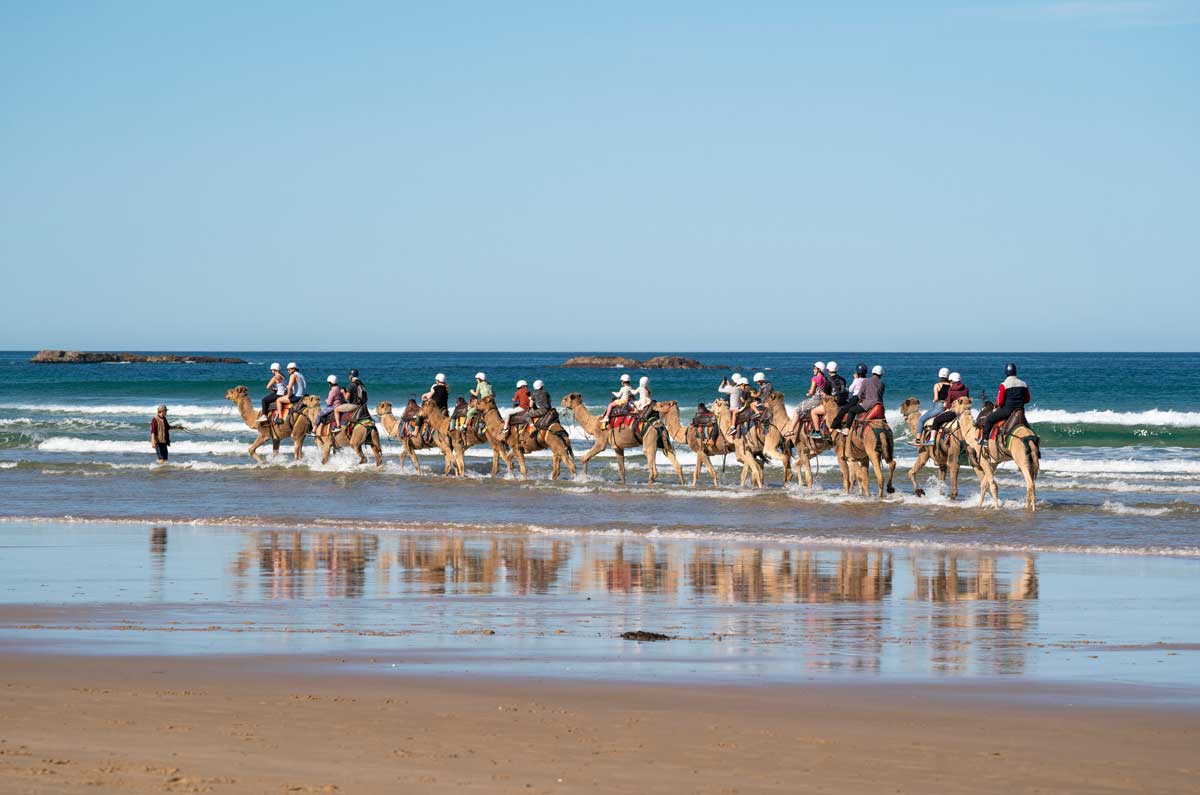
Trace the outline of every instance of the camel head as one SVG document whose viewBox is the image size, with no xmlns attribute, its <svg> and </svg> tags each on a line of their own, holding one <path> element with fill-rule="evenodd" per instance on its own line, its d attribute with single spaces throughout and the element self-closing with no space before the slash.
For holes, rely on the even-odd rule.
<svg viewBox="0 0 1200 795">
<path fill-rule="evenodd" d="M 969 412 L 973 402 L 969 396 L 965 396 L 956 399 L 949 408 L 960 415 L 965 411 Z"/>
<path fill-rule="evenodd" d="M 920 400 L 915 397 L 909 397 L 903 401 L 900 407 L 901 415 L 907 419 L 910 415 L 918 413 L 920 410 Z"/>
<path fill-rule="evenodd" d="M 727 415 L 729 412 L 729 403 L 724 399 L 717 399 L 712 401 L 709 405 L 710 410 L 717 415 Z"/>
<path fill-rule="evenodd" d="M 764 405 L 765 405 L 772 410 L 778 406 L 783 406 L 785 402 L 785 395 L 781 392 L 773 392 L 761 399 Z"/>
<path fill-rule="evenodd" d="M 563 397 L 561 401 L 561 406 L 565 408 L 573 409 L 577 406 L 584 406 L 582 395 L 577 392 L 571 392 Z"/>
<path fill-rule="evenodd" d="M 674 400 L 667 400 L 665 401 L 656 401 L 655 406 L 660 414 L 665 414 L 671 412 L 678 412 L 678 402 Z"/>
<path fill-rule="evenodd" d="M 380 401 L 376 407 L 376 415 L 393 414 L 393 404 L 389 401 Z"/>
<path fill-rule="evenodd" d="M 239 402 L 243 399 L 248 399 L 248 389 L 243 384 L 227 390 L 225 395 L 226 399 L 236 402 Z"/>
<path fill-rule="evenodd" d="M 301 402 L 301 410 L 306 414 L 313 412 L 319 413 L 321 405 L 321 402 L 319 397 L 315 395 L 306 395 Z"/>
</svg>

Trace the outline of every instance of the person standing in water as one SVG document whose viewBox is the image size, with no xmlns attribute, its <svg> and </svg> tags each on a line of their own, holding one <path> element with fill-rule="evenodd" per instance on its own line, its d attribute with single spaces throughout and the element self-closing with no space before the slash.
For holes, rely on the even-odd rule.
<svg viewBox="0 0 1200 795">
<path fill-rule="evenodd" d="M 167 463 L 168 459 L 169 447 L 171 443 L 170 430 L 185 430 L 180 426 L 172 426 L 167 419 L 168 409 L 166 405 L 158 405 L 156 414 L 152 419 L 150 425 L 150 441 L 156 453 L 158 464 Z"/>
</svg>

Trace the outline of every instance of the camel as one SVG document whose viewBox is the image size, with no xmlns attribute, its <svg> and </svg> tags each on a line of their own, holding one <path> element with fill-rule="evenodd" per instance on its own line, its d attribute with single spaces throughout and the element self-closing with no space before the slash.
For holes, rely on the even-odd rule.
<svg viewBox="0 0 1200 795">
<path fill-rule="evenodd" d="M 512 423 L 506 435 L 503 431 L 503 420 L 493 398 L 489 397 L 482 400 L 475 399 L 471 404 L 483 415 L 487 434 L 491 439 L 501 439 L 517 459 L 522 479 L 528 479 L 524 454 L 542 450 L 550 450 L 552 455 L 551 480 L 558 480 L 563 461 L 574 478 L 576 474 L 576 465 L 568 434 L 559 422 L 555 422 L 544 432 L 529 432 L 524 423 Z M 493 446 L 494 455 L 498 454 L 497 446 Z"/>
<path fill-rule="evenodd" d="M 279 426 L 269 422 L 259 423 L 260 412 L 248 395 L 247 386 L 240 385 L 226 391 L 225 397 L 233 402 L 243 420 L 250 429 L 257 432 L 258 436 L 248 449 L 249 454 L 258 464 L 264 461 L 256 452 L 261 445 L 270 440 L 274 454 L 279 454 L 281 439 L 290 437 L 294 444 L 294 459 L 298 461 L 302 459 L 302 450 L 305 437 L 311 428 L 310 420 L 298 408 L 289 413 L 288 420 Z"/>
<path fill-rule="evenodd" d="M 653 421 L 646 426 L 640 440 L 633 427 L 599 430 L 600 417 L 590 414 L 579 392 L 573 392 L 562 398 L 561 405 L 565 408 L 571 409 L 577 422 L 583 427 L 584 431 L 595 438 L 593 446 L 582 458 L 583 471 L 586 476 L 588 463 L 599 453 L 611 446 L 616 454 L 620 482 L 625 483 L 625 467 L 624 450 L 641 447 L 645 453 L 649 474 L 649 484 L 655 483 L 657 476 L 656 452 L 660 447 L 676 471 L 680 485 L 684 484 L 683 470 L 674 452 L 670 437 L 661 421 Z"/>
<path fill-rule="evenodd" d="M 499 463 L 502 459 L 506 465 L 509 477 L 513 475 L 513 453 L 509 446 L 506 438 L 501 432 L 502 424 L 493 430 L 485 421 L 482 426 L 482 433 L 476 414 L 472 418 L 465 429 L 450 431 L 450 441 L 459 471 L 465 473 L 465 453 L 470 447 L 481 444 L 486 444 L 492 449 L 492 466 L 489 474 L 494 477 L 499 473 Z M 477 405 L 473 397 L 472 406 Z"/>
<path fill-rule="evenodd" d="M 449 438 L 445 432 L 433 432 L 427 442 L 423 434 L 401 438 L 402 423 L 393 413 L 393 404 L 388 401 L 380 401 L 375 410 L 388 436 L 401 442 L 400 463 L 402 467 L 406 457 L 410 458 L 417 473 L 421 471 L 416 450 L 436 448 L 441 451 L 445 459 L 444 475 L 449 475 L 452 468 L 453 454 Z"/>
<path fill-rule="evenodd" d="M 865 424 L 855 423 L 848 434 L 834 433 L 834 444 L 843 477 L 843 485 L 846 493 L 850 493 L 855 479 L 854 466 L 865 468 L 869 465 L 874 470 L 879 491 L 878 495 L 881 500 L 885 493 L 894 493 L 893 481 L 896 464 L 894 457 L 894 435 L 885 418 L 880 418 Z M 834 417 L 838 409 L 837 401 L 831 396 L 823 396 L 822 403 L 827 417 Z M 869 478 L 865 472 L 859 483 L 865 496 L 869 488 Z M 885 485 L 882 466 L 883 460 L 890 466 Z"/>
<path fill-rule="evenodd" d="M 314 439 L 320 451 L 322 464 L 327 463 L 333 450 L 337 448 L 350 447 L 358 455 L 360 465 L 368 462 L 362 450 L 363 444 L 369 444 L 372 448 L 377 468 L 383 464 L 382 448 L 378 429 L 370 418 L 364 421 L 352 422 L 352 429 L 348 435 L 344 426 L 334 432 L 330 421 L 330 433 L 322 435 L 314 432 Z M 321 409 L 321 400 L 317 395 L 307 395 L 302 402 L 302 411 L 315 429 Z"/>
<path fill-rule="evenodd" d="M 772 418 L 766 441 L 767 446 L 772 449 L 781 444 L 785 452 L 795 449 L 799 466 L 803 469 L 805 485 L 811 489 L 814 483 L 811 461 L 822 453 L 833 448 L 833 443 L 825 439 L 814 439 L 803 432 L 799 424 L 794 436 L 785 435 L 783 429 L 787 427 L 790 421 L 786 410 L 784 393 L 774 392 L 763 399 L 764 406 L 770 411 Z M 785 467 L 784 484 L 788 483 L 789 468 Z"/>
<path fill-rule="evenodd" d="M 987 490 L 991 491 L 994 507 L 999 508 L 998 492 L 994 474 L 1000 464 L 1012 459 L 1025 479 L 1026 487 L 1025 508 L 1030 511 L 1036 511 L 1036 480 L 1040 466 L 1040 440 L 1030 427 L 1020 426 L 1014 430 L 1006 446 L 995 441 L 986 440 L 982 443 L 976 442 L 976 428 L 969 410 L 960 413 L 959 428 L 968 446 L 968 454 L 973 466 L 977 460 L 982 471 L 980 502 L 982 507 Z"/>
<path fill-rule="evenodd" d="M 709 457 L 719 455 L 723 456 L 736 451 L 721 433 L 715 439 L 701 438 L 697 428 L 691 425 L 684 427 L 681 423 L 677 401 L 658 401 L 657 407 L 664 424 L 673 441 L 684 444 L 693 451 L 696 457 L 692 486 L 697 487 L 702 468 L 706 466 L 712 478 L 714 487 L 719 486 L 719 478 Z"/>
<path fill-rule="evenodd" d="M 759 427 L 752 431 L 750 440 L 739 436 L 733 440 L 733 449 L 736 457 L 743 467 L 738 485 L 744 486 L 748 475 L 755 487 L 762 488 L 764 479 L 763 466 L 758 456 L 762 451 L 763 435 Z M 716 417 L 721 434 L 727 441 L 730 437 L 733 425 L 733 417 L 726 400 L 721 399 L 711 402 L 711 408 Z"/>
<path fill-rule="evenodd" d="M 967 449 L 961 425 L 963 411 L 970 412 L 971 398 L 965 397 L 957 400 L 947 409 L 956 411 L 959 417 L 945 426 L 947 431 L 938 435 L 933 446 L 921 446 L 915 463 L 908 473 L 916 497 L 925 496 L 925 491 L 918 485 L 917 475 L 931 458 L 938 468 L 942 481 L 948 483 L 948 492 L 951 500 L 957 499 L 960 462 L 960 453 Z M 919 399 L 910 396 L 900 407 L 913 439 L 920 439 L 919 417 L 921 413 Z M 984 473 L 976 459 L 968 457 L 982 484 Z"/>
</svg>

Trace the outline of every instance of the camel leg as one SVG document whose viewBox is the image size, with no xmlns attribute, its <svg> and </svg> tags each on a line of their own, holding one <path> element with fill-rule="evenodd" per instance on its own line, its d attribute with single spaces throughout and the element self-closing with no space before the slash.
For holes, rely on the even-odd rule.
<svg viewBox="0 0 1200 795">
<path fill-rule="evenodd" d="M 581 459 L 582 469 L 585 476 L 588 474 L 588 465 L 591 459 L 596 456 L 599 452 L 603 451 L 607 445 L 606 441 L 600 437 L 596 437 L 592 448 L 584 454 Z"/>
<path fill-rule="evenodd" d="M 917 476 L 928 460 L 930 456 L 927 447 L 922 447 L 912 468 L 908 471 L 908 475 L 912 484 L 915 496 L 920 497 L 925 496 L 925 491 L 918 485 Z"/>
<path fill-rule="evenodd" d="M 332 448 L 332 444 L 327 442 L 323 444 L 319 443 L 321 451 L 321 463 L 326 464 L 331 456 Z"/>
<path fill-rule="evenodd" d="M 523 447 L 519 443 L 513 446 L 513 450 L 517 460 L 522 480 L 527 480 L 527 470 L 524 455 Z"/>
<path fill-rule="evenodd" d="M 624 452 L 622 448 L 614 445 L 614 451 L 618 465 L 619 479 L 622 484 L 625 484 L 626 480 L 626 476 Z"/>
<path fill-rule="evenodd" d="M 683 469 L 674 451 L 669 439 L 664 439 L 663 451 L 666 456 L 671 463 L 677 475 L 680 485 L 684 485 L 685 481 Z"/>
<path fill-rule="evenodd" d="M 649 474 L 648 479 L 648 485 L 654 485 L 657 479 L 657 463 L 656 456 L 658 443 L 656 433 L 652 432 L 643 437 L 643 451 L 645 455 Z"/>
<path fill-rule="evenodd" d="M 378 429 L 373 429 L 371 439 L 371 445 L 376 467 L 382 467 L 383 463 L 383 457 L 381 439 Z"/>
<path fill-rule="evenodd" d="M 1025 479 L 1027 491 L 1026 496 L 1026 508 L 1030 511 L 1036 511 L 1036 489 L 1035 480 L 1032 475 L 1028 460 L 1025 460 L 1020 468 L 1021 472 Z"/>
<path fill-rule="evenodd" d="M 894 459 L 890 459 L 887 461 L 889 468 L 888 476 L 886 484 L 886 492 L 889 494 L 893 494 L 895 490 L 893 483 L 894 475 L 897 465 Z"/>
<path fill-rule="evenodd" d="M 416 448 L 410 443 L 406 444 L 408 454 L 414 466 L 416 473 L 420 474 L 421 470 L 418 457 L 416 453 Z"/>
<path fill-rule="evenodd" d="M 567 468 L 573 479 L 577 477 L 577 473 L 575 459 L 569 438 L 565 439 L 561 439 L 563 452 L 562 454 L 565 460 Z"/>
<path fill-rule="evenodd" d="M 248 451 L 249 455 L 258 463 L 262 463 L 262 458 L 257 453 L 257 449 L 266 442 L 268 437 L 260 432 L 258 438 L 249 446 Z"/>
</svg>

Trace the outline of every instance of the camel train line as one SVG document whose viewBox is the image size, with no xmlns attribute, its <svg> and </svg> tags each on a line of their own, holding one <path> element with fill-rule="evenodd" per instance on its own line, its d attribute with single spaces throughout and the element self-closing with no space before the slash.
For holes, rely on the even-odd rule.
<svg viewBox="0 0 1200 795">
<path fill-rule="evenodd" d="M 578 462 L 556 408 L 536 418 L 519 413 L 506 423 L 491 393 L 459 405 L 452 414 L 428 396 L 396 417 L 391 401 L 378 402 L 375 411 L 384 434 L 400 443 L 400 465 L 407 460 L 420 472 L 419 451 L 435 451 L 444 457 L 443 475 L 462 477 L 466 472 L 465 451 L 482 444 L 492 451 L 491 476 L 497 476 L 502 460 L 509 476 L 514 475 L 514 458 L 522 480 L 528 477 L 525 455 L 547 449 L 552 457 L 551 479 L 559 479 L 563 466 L 574 476 L 602 451 L 613 448 L 620 482 L 625 483 L 625 451 L 634 450 L 646 456 L 650 485 L 658 480 L 657 451 L 663 451 L 681 485 L 686 481 L 674 448 L 680 444 L 696 454 L 691 483 L 694 488 L 706 470 L 716 488 L 720 482 L 712 458 L 731 456 L 741 467 L 739 483 L 763 487 L 766 461 L 775 461 L 783 467 L 783 486 L 794 477 L 810 489 L 814 486 L 813 460 L 832 449 L 846 494 L 894 494 L 893 478 L 896 469 L 894 432 L 881 410 L 854 421 L 839 432 L 814 433 L 810 419 L 788 414 L 783 393 L 766 388 L 736 419 L 726 399 L 713 400 L 709 412 L 683 425 L 677 400 L 649 401 L 645 408 L 617 406 L 602 414 L 591 413 L 579 392 L 568 393 L 559 404 L 594 442 Z M 1019 407 L 987 439 L 980 439 L 972 412 L 972 399 L 964 395 L 926 415 L 942 413 L 942 426 L 930 436 L 919 398 L 907 397 L 898 407 L 912 439 L 925 439 L 908 474 L 915 496 L 925 496 L 916 478 L 931 460 L 951 499 L 957 499 L 959 471 L 964 461 L 978 476 L 980 506 L 990 493 L 994 507 L 1000 507 L 995 472 L 1000 464 L 1012 460 L 1026 482 L 1025 508 L 1036 511 L 1036 482 L 1041 454 L 1040 441 Z M 292 439 L 294 460 L 300 460 L 306 436 L 313 435 L 324 464 L 335 449 L 350 448 L 362 464 L 368 462 L 363 447 L 370 447 L 377 467 L 383 463 L 380 429 L 369 415 L 336 428 L 320 423 L 321 399 L 310 394 L 280 422 L 264 422 L 245 386 L 238 386 L 225 393 L 249 428 L 259 434 L 247 451 L 257 462 L 264 462 L 257 450 L 269 441 L 276 455 L 284 438 Z M 814 398 L 824 417 L 836 417 L 846 404 L 828 393 Z"/>
</svg>

